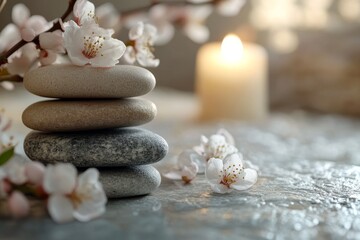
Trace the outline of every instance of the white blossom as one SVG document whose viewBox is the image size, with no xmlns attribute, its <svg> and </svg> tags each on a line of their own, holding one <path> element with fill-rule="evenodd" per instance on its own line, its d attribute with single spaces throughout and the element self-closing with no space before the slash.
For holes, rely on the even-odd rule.
<svg viewBox="0 0 360 240">
<path fill-rule="evenodd" d="M 65 25 L 64 40 L 64 45 L 73 64 L 81 66 L 86 65 L 90 65 L 94 67 L 111 67 L 115 65 L 119 62 L 119 58 L 124 54 L 126 47 L 122 41 L 112 38 L 113 30 L 104 29 L 93 23 L 86 23 L 81 26 L 77 25 L 74 21 L 70 21 L 66 27 Z"/>
<path fill-rule="evenodd" d="M 44 190 L 50 194 L 48 205 L 48 210 L 52 218 L 57 222 L 65 222 L 73 220 L 74 218 L 80 221 L 88 221 L 99 216 L 105 212 L 105 205 L 107 201 L 102 185 L 99 181 L 99 172 L 95 169 L 88 169 L 77 177 L 77 172 L 74 166 L 70 164 L 58 164 L 53 166 L 49 166 L 45 171 L 44 180 Z"/>
<path fill-rule="evenodd" d="M 155 59 L 153 52 L 154 50 L 153 46 L 157 35 L 157 30 L 153 25 L 149 24 L 145 24 L 142 22 L 138 22 L 135 26 L 130 29 L 129 34 L 129 38 L 131 42 L 131 45 L 127 47 L 124 57 L 125 61 L 132 64 L 136 61 L 142 66 L 149 67 L 157 67 L 161 61 L 159 59 Z"/>
<path fill-rule="evenodd" d="M 58 52 L 59 53 L 65 53 L 64 42 L 64 41 L 61 30 L 56 30 L 58 31 L 41 33 L 39 36 L 39 41 L 41 49 L 39 56 L 40 63 L 43 65 L 48 65 L 52 64 L 56 61 Z"/>
<path fill-rule="evenodd" d="M 189 150 L 182 152 L 177 159 L 177 161 L 176 166 L 172 170 L 167 172 L 163 174 L 163 176 L 169 179 L 176 180 L 181 180 L 185 183 L 190 183 L 196 176 L 199 171 L 199 163 L 202 161 L 201 156 L 199 156 L 196 152 Z"/>
<path fill-rule="evenodd" d="M 82 25 L 86 23 L 87 22 L 95 22 L 95 7 L 93 3 L 89 1 L 85 0 L 77 0 L 75 4 L 73 9 L 73 13 L 75 18 L 75 22 L 79 25 Z"/>
<path fill-rule="evenodd" d="M 31 35 L 33 39 L 37 34 L 38 34 L 47 30 L 51 26 L 48 22 L 43 16 L 37 15 L 30 16 L 30 11 L 24 4 L 20 3 L 14 6 L 12 10 L 12 19 L 13 21 L 17 26 L 21 36 L 24 37 L 25 42 L 26 41 L 31 41 Z"/>
<path fill-rule="evenodd" d="M 96 19 L 99 25 L 100 26 L 104 28 L 110 28 L 115 29 L 117 30 L 120 26 L 120 15 L 118 11 L 114 6 L 112 3 L 108 2 L 101 5 L 96 8 Z"/>
<path fill-rule="evenodd" d="M 170 23 L 169 16 L 168 7 L 160 4 L 155 6 L 150 9 L 148 14 L 149 16 L 149 23 L 150 23 L 156 27 L 157 31 L 157 36 L 154 43 L 156 45 L 163 45 L 169 42 L 173 37 L 175 33 L 175 28 L 171 22 Z"/>
<path fill-rule="evenodd" d="M 184 15 L 182 18 L 186 19 L 185 20 L 183 24 L 183 30 L 188 37 L 193 41 L 197 43 L 203 43 L 209 39 L 210 33 L 209 29 L 208 28 L 205 24 L 206 19 L 207 19 L 212 12 L 212 7 L 207 5 L 203 6 L 201 6 L 191 7 L 189 6 L 184 8 Z"/>
<path fill-rule="evenodd" d="M 246 2 L 246 0 L 224 0 L 222 1 L 221 1 L 217 4 L 216 9 L 219 13 L 220 14 L 226 16 L 236 16 L 240 11 Z"/>
<path fill-rule="evenodd" d="M 234 146 L 234 140 L 230 133 L 229 133 L 224 129 L 220 129 L 217 134 L 213 135 L 208 138 L 205 136 L 201 136 L 201 143 L 200 145 L 193 148 L 195 152 L 196 152 L 204 158 L 204 159 L 206 163 L 209 159 L 214 158 L 223 159 L 229 155 L 236 153 L 240 154 L 241 155 L 242 154 L 238 153 L 238 149 Z"/>
<path fill-rule="evenodd" d="M 36 64 L 36 60 L 38 59 L 39 54 L 34 43 L 28 43 L 21 48 L 9 58 L 9 62 L 7 65 L 7 69 L 10 74 L 23 76 L 23 75 L 31 69 L 37 66 Z"/>
<path fill-rule="evenodd" d="M 230 192 L 235 189 L 240 191 L 248 189 L 256 183 L 257 179 L 257 172 L 253 169 L 249 168 L 245 168 L 241 158 L 238 154 L 234 154 L 227 156 L 224 160 L 216 158 L 211 158 L 207 164 L 206 173 L 206 177 L 213 191 L 219 193 L 226 193 Z"/>
</svg>

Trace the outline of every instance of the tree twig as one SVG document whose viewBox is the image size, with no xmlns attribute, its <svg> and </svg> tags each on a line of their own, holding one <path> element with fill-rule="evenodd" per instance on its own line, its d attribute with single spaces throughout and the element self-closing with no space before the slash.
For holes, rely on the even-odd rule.
<svg viewBox="0 0 360 240">
<path fill-rule="evenodd" d="M 0 4 L 0 12 L 3 10 L 7 2 L 7 0 L 2 0 Z"/>
<path fill-rule="evenodd" d="M 4 53 L 0 55 L 0 66 L 7 63 L 8 62 L 8 58 L 15 52 L 23 46 L 29 42 L 22 40 L 21 40 L 11 48 L 11 49 Z M 61 17 L 62 22 L 63 21 L 72 13 L 76 0 L 69 0 L 69 4 L 67 9 Z M 53 32 L 53 31 L 61 29 L 61 25 L 60 21 L 57 21 L 50 29 L 45 32 Z M 37 35 L 31 42 L 35 43 L 37 46 L 39 43 L 39 35 Z"/>
<path fill-rule="evenodd" d="M 199 2 L 194 2 L 177 0 L 175 1 L 152 1 L 151 4 L 137 8 L 121 12 L 121 17 L 125 17 L 133 14 L 136 13 L 148 10 L 153 7 L 157 5 L 163 4 L 169 6 L 183 6 L 188 5 L 195 6 L 210 5 L 214 5 L 224 0 L 211 0 Z"/>
</svg>

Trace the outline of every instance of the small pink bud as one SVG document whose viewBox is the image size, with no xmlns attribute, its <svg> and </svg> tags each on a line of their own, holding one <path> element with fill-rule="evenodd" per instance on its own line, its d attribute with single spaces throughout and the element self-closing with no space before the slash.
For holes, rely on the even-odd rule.
<svg viewBox="0 0 360 240">
<path fill-rule="evenodd" d="M 11 215 L 15 218 L 21 218 L 26 217 L 29 213 L 30 209 L 30 205 L 24 194 L 20 192 L 16 191 L 12 193 L 8 200 L 8 204 Z"/>
<path fill-rule="evenodd" d="M 29 182 L 37 185 L 41 185 L 43 181 L 45 169 L 45 167 L 42 163 L 38 162 L 30 162 L 25 165 L 25 176 L 28 178 Z"/>
<path fill-rule="evenodd" d="M 30 28 L 25 28 L 21 30 L 21 38 L 25 41 L 30 42 L 35 38 L 36 34 L 34 30 Z"/>
</svg>

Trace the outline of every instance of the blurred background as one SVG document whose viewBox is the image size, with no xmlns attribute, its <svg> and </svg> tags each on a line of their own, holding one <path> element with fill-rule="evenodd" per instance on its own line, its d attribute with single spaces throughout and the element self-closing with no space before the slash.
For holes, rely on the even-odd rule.
<svg viewBox="0 0 360 240">
<path fill-rule="evenodd" d="M 220 16 L 216 11 L 205 21 L 210 30 L 209 41 L 221 41 L 225 35 L 231 32 L 240 36 L 243 41 L 257 42 L 265 47 L 269 53 L 269 96 L 272 109 L 284 109 L 303 108 L 323 112 L 337 113 L 360 117 L 360 0 L 248 0 L 243 8 L 237 16 L 231 17 Z M 157 78 L 158 86 L 173 88 L 182 91 L 193 91 L 194 87 L 196 54 L 201 45 L 193 42 L 184 35 L 182 31 L 176 31 L 175 36 L 168 44 L 156 47 L 156 55 L 161 61 L 160 66 L 151 70 Z M 32 14 L 40 14 L 50 20 L 60 16 L 67 7 L 67 0 L 54 1 L 40 0 L 25 1 L 10 0 L 0 16 L 0 29 L 11 21 L 11 9 L 16 3 L 23 2 L 30 8 Z M 118 9 L 122 11 L 148 5 L 150 1 L 144 0 L 134 1 L 111 1 Z M 127 39 L 127 29 L 123 28 L 120 34 L 120 39 Z M 98 6 L 110 0 L 93 0 L 94 4 Z"/>
</svg>

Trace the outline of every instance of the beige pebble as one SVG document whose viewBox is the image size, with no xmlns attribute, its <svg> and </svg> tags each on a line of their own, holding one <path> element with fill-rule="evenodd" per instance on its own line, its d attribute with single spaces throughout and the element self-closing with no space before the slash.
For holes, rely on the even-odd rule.
<svg viewBox="0 0 360 240">
<path fill-rule="evenodd" d="M 115 100 L 55 100 L 38 102 L 31 105 L 24 111 L 22 116 L 23 122 L 26 126 L 34 130 L 49 132 L 56 132 L 79 131 L 113 128 L 135 126 L 144 124 L 153 120 L 157 112 L 156 107 L 152 102 L 142 99 L 119 99 Z"/>
<path fill-rule="evenodd" d="M 110 68 L 96 68 L 88 66 L 82 67 L 71 65 L 51 65 L 33 70 L 27 73 L 24 77 L 24 85 L 27 90 L 36 95 L 44 97 L 55 98 L 122 98 L 139 96 L 144 95 L 152 90 L 155 86 L 156 81 L 154 75 L 146 69 L 140 67 L 127 65 L 120 65 Z"/>
</svg>

